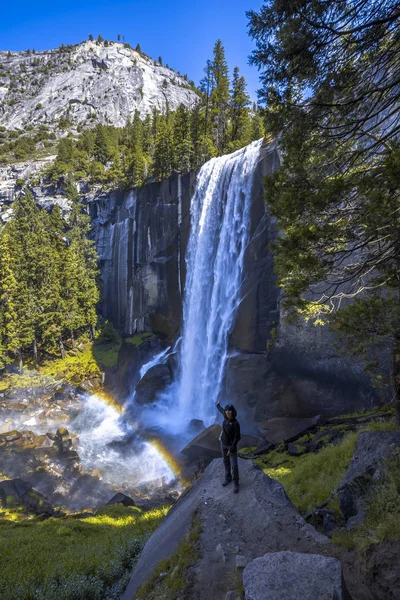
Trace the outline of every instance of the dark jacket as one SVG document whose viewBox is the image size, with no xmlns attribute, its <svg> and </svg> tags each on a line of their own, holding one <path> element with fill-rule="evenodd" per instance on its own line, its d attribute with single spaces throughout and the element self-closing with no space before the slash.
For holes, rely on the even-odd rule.
<svg viewBox="0 0 400 600">
<path fill-rule="evenodd" d="M 224 419 L 220 438 L 223 446 L 227 447 L 231 453 L 237 452 L 237 444 L 241 438 L 240 433 L 240 427 L 239 423 L 236 419 L 236 415 L 237 413 L 236 409 L 233 409 L 234 418 L 231 420 L 226 418 L 223 407 L 219 403 L 216 405 L 218 409 L 223 415 Z"/>
</svg>

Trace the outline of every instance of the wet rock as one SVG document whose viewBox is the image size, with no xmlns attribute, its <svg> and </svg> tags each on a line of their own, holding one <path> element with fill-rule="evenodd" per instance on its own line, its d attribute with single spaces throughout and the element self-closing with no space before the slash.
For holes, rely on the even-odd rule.
<svg viewBox="0 0 400 600">
<path fill-rule="evenodd" d="M 154 402 L 157 398 L 158 394 L 164 390 L 172 382 L 170 368 L 166 365 L 162 364 L 160 365 L 155 365 L 147 371 L 136 387 L 136 392 L 135 401 L 140 404 L 144 404 Z"/>
<path fill-rule="evenodd" d="M 1 434 L 0 435 L 0 443 L 3 442 L 7 443 L 16 441 L 17 440 L 21 438 L 22 436 L 21 432 L 14 430 Z"/>
<path fill-rule="evenodd" d="M 187 445 L 181 452 L 192 462 L 204 458 L 211 459 L 221 457 L 221 450 L 219 436 L 222 428 L 218 424 L 214 424 L 203 431 L 190 442 Z"/>
<path fill-rule="evenodd" d="M 274 418 L 263 422 L 259 427 L 268 441 L 274 444 L 278 444 L 283 441 L 285 442 L 289 442 L 299 437 L 317 425 L 320 417 L 316 415 L 315 417 L 305 418 Z"/>
<path fill-rule="evenodd" d="M 361 432 L 358 437 L 356 447 L 348 469 L 338 489 L 339 498 L 341 511 L 348 522 L 348 526 L 352 527 L 360 523 L 364 517 L 364 503 L 373 483 L 384 479 L 384 459 L 400 447 L 400 432 Z"/>
<path fill-rule="evenodd" d="M 349 596 L 345 587 L 342 576 L 341 565 L 338 560 L 320 555 L 291 552 L 277 552 L 267 554 L 252 561 L 244 569 L 243 578 L 246 600 L 283 600 L 341 600 L 349 600 Z"/>
<path fill-rule="evenodd" d="M 108 505 L 118 504 L 122 504 L 126 507 L 131 506 L 136 506 L 135 501 L 130 497 L 122 493 L 117 493 L 106 503 L 106 507 Z"/>
</svg>

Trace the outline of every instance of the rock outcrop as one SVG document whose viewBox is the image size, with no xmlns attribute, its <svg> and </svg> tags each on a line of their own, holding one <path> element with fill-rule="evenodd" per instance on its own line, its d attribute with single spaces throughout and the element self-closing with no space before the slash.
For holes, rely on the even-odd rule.
<svg viewBox="0 0 400 600">
<path fill-rule="evenodd" d="M 341 511 L 347 521 L 347 527 L 350 528 L 361 523 L 365 517 L 364 510 L 365 501 L 374 484 L 385 479 L 385 459 L 395 452 L 400 452 L 400 432 L 396 431 L 387 432 L 361 432 L 358 437 L 356 447 L 349 468 L 339 486 L 338 491 Z"/>
<path fill-rule="evenodd" d="M 106 44 L 87 41 L 76 45 L 38 52 L 0 52 L 0 124 L 10 129 L 20 129 L 28 125 L 48 125 L 55 128 L 62 118 L 66 124 L 93 123 L 98 122 L 122 127 L 137 109 L 143 119 L 155 109 L 165 112 L 167 107 L 174 112 L 181 103 L 190 108 L 197 101 L 198 95 L 184 77 L 125 44 L 111 42 Z"/>
<path fill-rule="evenodd" d="M 241 569 L 252 560 L 271 552 L 291 551 L 309 554 L 319 554 L 328 545 L 328 539 L 305 522 L 287 497 L 281 484 L 267 476 L 250 461 L 239 460 L 240 480 L 240 494 L 233 495 L 232 490 L 221 486 L 224 472 L 221 458 L 212 462 L 203 474 L 173 507 L 147 543 L 140 557 L 122 600 L 132 600 L 139 585 L 149 577 L 153 569 L 163 557 L 171 556 L 189 529 L 193 515 L 197 513 L 200 517 L 202 528 L 200 539 L 200 558 L 194 569 L 194 579 L 187 600 L 203 600 L 207 597 L 214 598 L 223 598 L 231 591 L 236 569 Z M 286 599 L 284 587 L 281 597 Z"/>
</svg>

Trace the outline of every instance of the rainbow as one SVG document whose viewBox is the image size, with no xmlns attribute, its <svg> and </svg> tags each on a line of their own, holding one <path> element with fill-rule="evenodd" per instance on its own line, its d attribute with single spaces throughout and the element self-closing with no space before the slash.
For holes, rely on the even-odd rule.
<svg viewBox="0 0 400 600">
<path fill-rule="evenodd" d="M 160 440 L 155 438 L 151 439 L 144 437 L 145 441 L 155 448 L 167 464 L 172 471 L 176 478 L 179 478 L 182 469 L 181 466 L 174 456 Z M 94 394 L 98 399 L 111 407 L 121 415 L 124 413 L 124 407 L 109 393 L 105 391 L 99 391 Z"/>
</svg>

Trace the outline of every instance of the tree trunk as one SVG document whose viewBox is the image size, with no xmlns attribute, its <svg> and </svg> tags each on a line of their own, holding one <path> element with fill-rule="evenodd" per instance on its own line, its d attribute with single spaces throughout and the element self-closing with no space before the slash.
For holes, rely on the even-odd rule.
<svg viewBox="0 0 400 600">
<path fill-rule="evenodd" d="M 33 345 L 33 351 L 35 368 L 38 369 L 38 355 L 37 342 L 36 338 L 34 338 Z"/>
<path fill-rule="evenodd" d="M 395 335 L 392 351 L 391 372 L 391 382 L 393 397 L 393 401 L 394 405 L 396 422 L 399 427 L 400 425 L 400 332 Z"/>
<path fill-rule="evenodd" d="M 66 358 L 65 357 L 65 352 L 64 345 L 62 339 L 62 337 L 60 337 L 59 340 L 60 350 L 62 359 Z"/>
<path fill-rule="evenodd" d="M 89 326 L 90 338 L 90 340 L 93 340 L 94 338 L 95 329 L 93 325 L 91 323 Z"/>
<path fill-rule="evenodd" d="M 71 343 L 73 349 L 75 347 L 74 332 L 71 328 Z"/>
<path fill-rule="evenodd" d="M 22 353 L 20 349 L 16 349 L 15 353 L 18 360 L 19 366 L 19 374 L 23 374 L 23 368 Z"/>
</svg>

